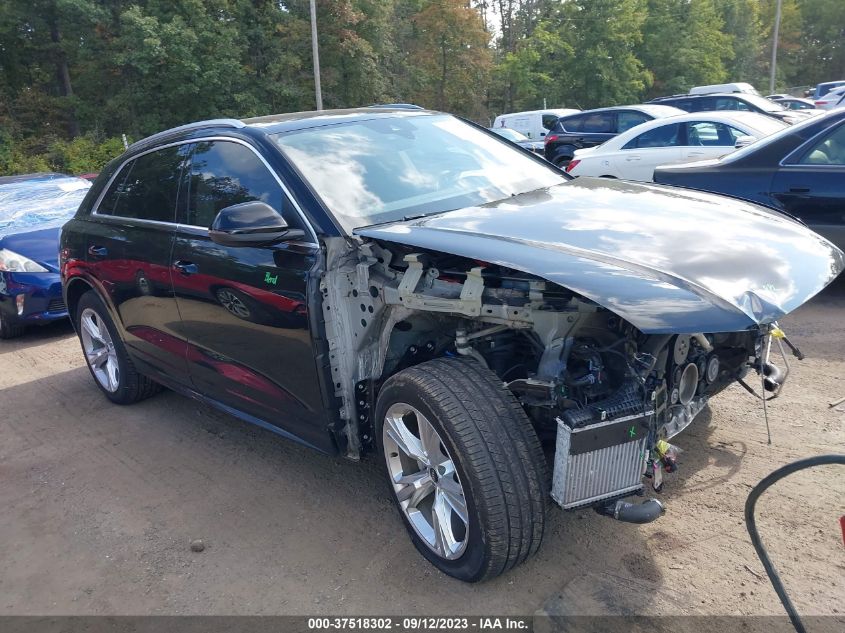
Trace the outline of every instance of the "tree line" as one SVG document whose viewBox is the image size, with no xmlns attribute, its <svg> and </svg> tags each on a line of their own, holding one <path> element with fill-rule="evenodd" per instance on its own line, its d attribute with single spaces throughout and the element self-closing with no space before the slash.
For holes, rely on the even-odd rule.
<svg viewBox="0 0 845 633">
<path fill-rule="evenodd" d="M 544 107 L 594 107 L 641 101 L 658 95 L 684 92 L 694 85 L 748 80 L 762 90 L 768 86 L 769 55 L 776 0 L 317 0 L 323 106 L 333 108 L 402 101 L 451 112 L 488 124 L 496 113 Z M 235 117 L 314 109 L 309 2 L 305 0 L 4 0 L 0 5 L 0 174 L 51 169 L 75 173 L 97 170 L 121 150 L 124 133 L 130 141 L 173 125 L 206 118 Z M 777 84 L 781 88 L 845 78 L 845 2 L 841 0 L 783 0 Z"/>
</svg>

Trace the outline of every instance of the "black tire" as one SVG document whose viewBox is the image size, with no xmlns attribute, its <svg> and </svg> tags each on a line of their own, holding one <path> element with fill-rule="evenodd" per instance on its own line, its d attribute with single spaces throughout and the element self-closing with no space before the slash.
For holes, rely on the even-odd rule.
<svg viewBox="0 0 845 633">
<path fill-rule="evenodd" d="M 563 170 L 568 166 L 572 159 L 572 157 L 561 157 L 555 159 L 554 164 L 559 168 Z"/>
<path fill-rule="evenodd" d="M 8 319 L 3 317 L 2 312 L 0 312 L 0 339 L 11 339 L 22 335 L 25 330 L 25 326 L 15 323 L 10 323 Z"/>
<path fill-rule="evenodd" d="M 452 560 L 439 556 L 416 532 L 401 509 L 391 484 L 390 491 L 413 542 L 420 553 L 444 573 L 464 581 L 473 582 L 491 579 L 521 563 L 538 550 L 543 538 L 547 500 L 546 462 L 538 438 L 524 410 L 495 374 L 471 359 L 440 358 L 403 370 L 386 381 L 378 397 L 376 416 L 376 436 L 389 485 L 391 481 L 384 449 L 382 434 L 386 412 L 394 403 L 407 403 L 419 410 L 437 431 L 453 462 L 463 487 L 470 519 L 466 547 L 458 559 Z"/>
<path fill-rule="evenodd" d="M 87 308 L 95 312 L 100 323 L 108 329 L 118 362 L 119 371 L 118 388 L 114 391 L 110 391 L 103 387 L 95 375 L 93 369 L 86 359 L 86 363 L 96 385 L 107 398 L 114 403 L 123 405 L 130 404 L 143 400 L 161 391 L 161 386 L 146 376 L 139 373 L 130 358 L 106 307 L 99 295 L 93 290 L 88 290 L 79 300 L 74 318 L 77 334 L 81 332 L 81 316 Z"/>
</svg>

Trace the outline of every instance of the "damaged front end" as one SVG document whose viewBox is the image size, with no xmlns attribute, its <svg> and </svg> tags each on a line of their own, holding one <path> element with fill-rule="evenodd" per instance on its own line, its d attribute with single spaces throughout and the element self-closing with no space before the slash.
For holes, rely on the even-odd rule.
<svg viewBox="0 0 845 633">
<path fill-rule="evenodd" d="M 340 239 L 327 242 L 327 271 L 321 282 L 323 313 L 336 398 L 340 399 L 341 439 L 349 457 L 356 458 L 371 446 L 374 406 L 380 384 L 398 370 L 439 356 L 469 357 L 491 369 L 522 404 L 549 454 L 553 472 L 551 496 L 564 510 L 592 506 L 620 520 L 643 522 L 657 518 L 663 509 L 656 501 L 634 506 L 620 499 L 643 491 L 645 481 L 659 492 L 664 472 L 674 470 L 677 449 L 668 442 L 699 415 L 710 398 L 735 381 L 751 382 L 750 376 L 758 375 L 760 387 L 778 394 L 784 374 L 768 361 L 774 324 L 736 332 L 646 333 L 615 313 L 580 294 L 539 277 L 498 264 L 401 245 L 370 242 L 356 244 Z"/>
</svg>

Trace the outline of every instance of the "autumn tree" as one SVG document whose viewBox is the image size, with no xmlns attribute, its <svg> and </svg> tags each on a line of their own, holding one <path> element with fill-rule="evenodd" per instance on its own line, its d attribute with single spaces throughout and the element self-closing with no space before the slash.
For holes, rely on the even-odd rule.
<svg viewBox="0 0 845 633">
<path fill-rule="evenodd" d="M 460 0 L 428 0 L 422 4 L 420 11 L 411 18 L 415 30 L 410 42 L 412 54 L 419 71 L 415 85 L 410 95 L 413 100 L 440 110 L 461 112 L 474 117 L 483 116 L 485 90 L 490 70 L 492 57 L 488 44 L 489 37 L 477 11 L 467 6 L 467 2 Z"/>
</svg>

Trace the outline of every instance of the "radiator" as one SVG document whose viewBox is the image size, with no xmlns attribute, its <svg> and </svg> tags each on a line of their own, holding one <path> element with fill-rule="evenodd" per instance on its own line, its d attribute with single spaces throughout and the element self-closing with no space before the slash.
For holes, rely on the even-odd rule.
<svg viewBox="0 0 845 633">
<path fill-rule="evenodd" d="M 573 429 L 558 418 L 552 489 L 552 498 L 564 509 L 576 508 L 609 498 L 617 497 L 636 492 L 642 488 L 642 478 L 645 466 L 648 429 L 645 424 L 653 412 L 647 412 Z"/>
</svg>

